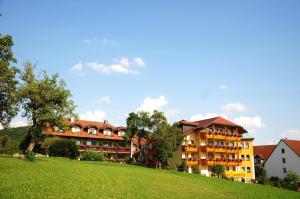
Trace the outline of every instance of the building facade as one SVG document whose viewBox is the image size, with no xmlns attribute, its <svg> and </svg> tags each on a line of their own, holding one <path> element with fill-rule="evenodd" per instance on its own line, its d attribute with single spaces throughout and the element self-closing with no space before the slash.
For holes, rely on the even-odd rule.
<svg viewBox="0 0 300 199">
<path fill-rule="evenodd" d="M 170 161 L 170 166 L 179 165 L 181 161 L 185 161 L 188 168 L 188 172 L 193 173 L 194 170 L 199 170 L 201 175 L 210 176 L 212 174 L 211 170 L 214 165 L 223 165 L 226 170 L 225 175 L 230 178 L 234 178 L 236 180 L 241 180 L 250 181 L 255 178 L 253 150 L 253 138 L 244 135 L 248 132 L 242 127 L 221 117 L 218 117 L 209 119 L 191 122 L 183 120 L 178 123 L 181 125 L 182 131 L 184 137 L 181 149 L 177 151 L 174 160 Z"/>
<path fill-rule="evenodd" d="M 263 167 L 264 165 L 265 160 L 269 157 L 276 146 L 277 145 L 261 145 L 259 146 L 255 146 L 253 147 L 254 153 L 254 164 L 261 164 Z"/>
<path fill-rule="evenodd" d="M 81 120 L 72 120 L 67 122 L 69 127 L 67 130 L 63 131 L 56 128 L 52 129 L 53 128 L 48 127 L 44 129 L 43 134 L 47 136 L 54 136 L 71 139 L 75 141 L 79 148 L 79 152 L 92 151 L 99 152 L 103 152 L 105 156 L 109 159 L 113 161 L 125 161 L 129 159 L 131 155 L 131 142 L 125 139 L 126 132 L 126 128 L 122 127 L 116 127 L 112 125 L 106 121 L 102 122 L 98 122 Z"/>
<path fill-rule="evenodd" d="M 291 171 L 295 173 L 300 176 L 300 141 L 294 140 L 283 139 L 279 141 L 279 142 L 272 152 L 270 156 L 266 159 L 264 163 L 268 178 L 275 177 L 282 179 L 286 177 L 288 172 Z"/>
</svg>

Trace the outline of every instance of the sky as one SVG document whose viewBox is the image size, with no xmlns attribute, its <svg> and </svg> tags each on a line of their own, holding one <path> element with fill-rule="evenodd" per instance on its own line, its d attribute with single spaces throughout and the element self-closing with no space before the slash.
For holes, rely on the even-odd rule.
<svg viewBox="0 0 300 199">
<path fill-rule="evenodd" d="M 77 112 L 81 119 L 101 121 L 105 119 L 116 125 L 125 125 L 128 112 L 143 110 L 151 112 L 155 109 L 163 111 L 171 122 L 182 120 L 196 120 L 218 116 L 222 116 L 245 127 L 254 138 L 256 145 L 277 143 L 281 138 L 300 139 L 300 0 L 291 0 L 241 1 L 237 0 L 187 1 L 100 1 L 93 0 L 85 1 L 56 1 L 31 1 L 0 0 L 0 33 L 13 35 L 14 43 L 13 50 L 18 61 L 17 65 L 20 69 L 27 59 L 37 65 L 37 72 L 45 70 L 50 74 L 57 73 L 65 81 L 73 96 L 72 98 L 77 106 Z M 19 116 L 14 119 L 12 126 L 22 126 L 27 121 Z"/>
</svg>

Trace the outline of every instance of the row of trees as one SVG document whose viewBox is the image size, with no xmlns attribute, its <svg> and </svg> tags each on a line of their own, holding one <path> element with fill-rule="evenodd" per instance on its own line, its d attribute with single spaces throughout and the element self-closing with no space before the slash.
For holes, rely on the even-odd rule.
<svg viewBox="0 0 300 199">
<path fill-rule="evenodd" d="M 182 140 L 182 136 L 180 128 L 176 124 L 170 125 L 167 120 L 167 119 L 163 113 L 158 111 L 154 111 L 152 115 L 148 112 L 138 111 L 140 112 L 133 112 L 129 113 L 129 117 L 127 119 L 127 127 L 131 137 L 137 134 L 138 138 L 138 148 L 141 149 L 141 139 L 145 137 L 148 141 L 156 149 L 152 151 L 156 154 L 153 154 L 156 164 L 156 168 L 161 168 L 167 166 L 167 162 L 168 158 L 172 157 L 174 152 L 181 144 Z M 142 154 L 140 150 L 138 161 L 142 164 Z"/>
<path fill-rule="evenodd" d="M 42 137 L 42 129 L 47 125 L 56 126 L 63 129 L 67 127 L 65 121 L 65 117 L 75 117 L 75 106 L 71 98 L 71 92 L 67 89 L 63 80 L 59 79 L 58 73 L 50 76 L 44 71 L 38 76 L 35 72 L 35 66 L 29 62 L 24 62 L 24 68 L 21 70 L 14 66 L 17 62 L 12 50 L 13 42 L 11 35 L 0 35 L 0 115 L 0 123 L 4 128 L 8 128 L 11 121 L 20 111 L 23 117 L 26 117 L 31 125 L 27 136 L 23 145 L 26 145 L 27 151 L 31 152 L 37 142 L 41 141 Z"/>
</svg>

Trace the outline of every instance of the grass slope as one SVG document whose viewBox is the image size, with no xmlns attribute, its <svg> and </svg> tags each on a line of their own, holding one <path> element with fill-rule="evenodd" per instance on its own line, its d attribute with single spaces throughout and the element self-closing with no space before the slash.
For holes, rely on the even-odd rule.
<svg viewBox="0 0 300 199">
<path fill-rule="evenodd" d="M 0 156 L 0 198 L 273 198 L 271 199 L 280 198 L 300 198 L 300 193 L 254 184 L 246 184 L 230 181 L 226 181 L 172 171 L 159 171 L 151 169 L 128 165 L 123 165 L 115 163 L 97 162 L 86 162 L 61 158 L 50 158 L 40 159 L 35 162 L 24 161 L 14 158 Z"/>
</svg>

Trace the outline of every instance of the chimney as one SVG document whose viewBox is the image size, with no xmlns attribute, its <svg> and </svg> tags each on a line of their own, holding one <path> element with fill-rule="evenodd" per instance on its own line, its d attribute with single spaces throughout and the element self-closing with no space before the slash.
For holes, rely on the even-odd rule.
<svg viewBox="0 0 300 199">
<path fill-rule="evenodd" d="M 70 122 L 74 122 L 75 121 L 74 117 L 71 117 L 70 120 Z"/>
<path fill-rule="evenodd" d="M 104 124 L 108 124 L 108 120 L 104 120 Z"/>
</svg>

